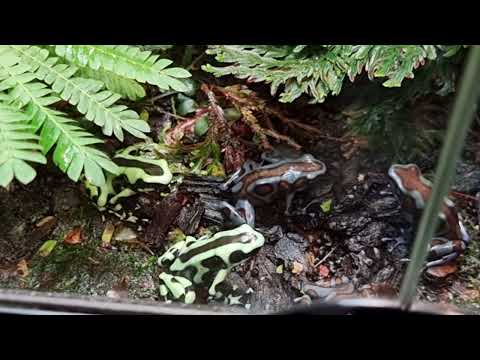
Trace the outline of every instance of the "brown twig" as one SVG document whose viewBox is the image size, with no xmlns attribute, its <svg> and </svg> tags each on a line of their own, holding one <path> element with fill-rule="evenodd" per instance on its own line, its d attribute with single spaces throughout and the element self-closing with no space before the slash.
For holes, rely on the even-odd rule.
<svg viewBox="0 0 480 360">
<path fill-rule="evenodd" d="M 309 133 L 315 133 L 316 137 L 321 138 L 332 141 L 343 143 L 349 141 L 343 138 L 337 138 L 325 135 L 317 128 L 313 126 L 306 124 L 301 123 L 284 115 L 280 112 L 276 110 L 271 108 L 267 108 L 266 111 L 271 114 L 275 116 L 284 123 L 288 126 L 292 127 L 296 127 L 301 129 Z"/>
<path fill-rule="evenodd" d="M 158 106 L 154 106 L 153 110 L 157 113 L 159 113 L 169 115 L 175 118 L 182 120 L 188 120 L 188 118 L 181 116 L 175 114 L 164 110 L 162 109 Z"/>
<path fill-rule="evenodd" d="M 329 258 L 332 253 L 333 253 L 336 248 L 337 247 L 333 247 L 330 251 L 330 252 L 325 255 L 321 260 L 314 265 L 314 268 L 318 267 L 320 265 L 327 260 L 328 256 Z"/>
<path fill-rule="evenodd" d="M 473 202 L 477 201 L 477 198 L 473 196 L 462 193 L 460 192 L 452 191 L 451 190 L 450 195 L 457 198 L 460 198 Z"/>
<path fill-rule="evenodd" d="M 156 103 L 154 102 L 165 97 L 173 95 L 179 92 L 176 91 L 169 91 L 171 92 L 167 92 L 159 94 L 147 100 L 152 104 Z"/>
</svg>

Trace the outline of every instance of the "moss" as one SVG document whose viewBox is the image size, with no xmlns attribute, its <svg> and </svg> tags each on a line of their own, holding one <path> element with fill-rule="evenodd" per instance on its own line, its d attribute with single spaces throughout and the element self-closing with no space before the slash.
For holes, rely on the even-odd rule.
<svg viewBox="0 0 480 360">
<path fill-rule="evenodd" d="M 53 239 L 58 241 L 57 245 L 47 257 L 35 255 L 28 261 L 29 275 L 23 279 L 17 277 L 11 278 L 7 281 L 0 281 L 0 287 L 16 288 L 20 287 L 30 289 L 71 293 L 85 295 L 104 295 L 122 281 L 124 277 L 128 277 L 129 289 L 129 296 L 133 298 L 155 298 L 157 293 L 156 272 L 156 257 L 134 248 L 106 250 L 100 247 L 100 236 L 92 236 L 92 233 L 101 233 L 86 224 L 84 230 L 91 235 L 82 244 L 76 245 L 68 245 L 63 243 L 63 237 L 66 231 L 56 231 L 57 236 Z"/>
</svg>

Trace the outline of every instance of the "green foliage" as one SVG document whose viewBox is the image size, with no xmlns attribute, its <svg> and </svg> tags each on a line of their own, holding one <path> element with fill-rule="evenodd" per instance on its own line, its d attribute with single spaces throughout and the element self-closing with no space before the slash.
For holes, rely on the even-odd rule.
<svg viewBox="0 0 480 360">
<path fill-rule="evenodd" d="M 144 88 L 134 80 L 118 75 L 110 71 L 101 69 L 95 70 L 88 67 L 81 67 L 77 73 L 80 77 L 98 80 L 104 83 L 107 89 L 114 93 L 116 93 L 132 101 L 135 101 L 145 97 L 146 93 Z"/>
<path fill-rule="evenodd" d="M 169 90 L 170 88 L 176 91 L 182 91 L 186 90 L 185 85 L 176 78 L 186 78 L 190 76 L 189 72 L 181 68 L 167 68 L 173 61 L 166 59 L 159 59 L 159 55 L 153 55 L 148 51 L 142 51 L 140 48 L 123 45 L 56 45 L 55 50 L 57 55 L 63 57 L 67 60 L 80 66 L 87 66 L 95 70 L 102 69 L 107 70 L 128 78 L 136 80 L 141 83 L 147 83 L 158 86 L 160 89 Z"/>
<path fill-rule="evenodd" d="M 54 163 L 75 182 L 84 174 L 88 181 L 97 186 L 105 184 L 105 173 L 118 174 L 119 169 L 106 154 L 94 146 L 103 142 L 80 126 L 79 119 L 71 118 L 67 113 L 55 110 L 55 106 L 63 100 L 74 106 L 85 118 L 101 128 L 105 136 L 115 135 L 122 142 L 125 131 L 139 138 L 145 138 L 150 129 L 147 122 L 141 119 L 137 113 L 117 101 L 124 97 L 132 100 L 145 96 L 145 91 L 137 81 L 157 85 L 161 88 L 179 90 L 186 88 L 180 80 L 190 75 L 185 69 L 168 67 L 172 62 L 137 48 L 128 46 L 100 46 L 74 45 L 49 47 L 0 45 L 0 185 L 7 186 L 14 177 L 23 183 L 31 182 L 35 176 L 35 171 L 27 162 L 46 163 L 45 155 L 54 149 L 52 156 Z"/>
<path fill-rule="evenodd" d="M 452 94 L 455 90 L 456 78 L 458 70 L 457 65 L 462 59 L 459 52 L 457 57 L 443 57 L 434 62 L 430 62 L 416 72 L 416 77 L 395 91 L 385 89 L 377 84 L 371 83 L 366 87 L 346 89 L 347 94 L 351 89 L 355 99 L 352 103 L 345 107 L 340 117 L 347 118 L 352 134 L 368 137 L 370 148 L 380 151 L 389 158 L 397 162 L 407 162 L 416 161 L 428 154 L 434 146 L 440 144 L 444 131 L 440 129 L 442 124 L 438 120 L 445 118 L 446 112 L 441 116 L 429 114 L 443 108 L 435 104 L 427 105 L 435 98 L 438 102 L 442 97 Z"/>
<path fill-rule="evenodd" d="M 44 164 L 46 163 L 46 159 L 40 151 L 41 147 L 38 143 L 39 137 L 33 133 L 33 128 L 28 122 L 27 116 L 16 108 L 4 104 L 0 104 L 0 185 L 5 187 L 12 181 L 14 177 L 23 184 L 27 184 L 36 176 L 36 172 L 26 161 L 34 162 Z"/>
<path fill-rule="evenodd" d="M 263 82 L 270 84 L 272 96 L 283 86 L 279 100 L 286 103 L 291 102 L 305 94 L 311 98 L 311 103 L 322 103 L 328 95 L 339 95 L 346 76 L 353 82 L 356 76 L 365 71 L 368 75 L 369 79 L 382 78 L 384 87 L 400 87 L 405 78 L 414 78 L 414 70 L 425 64 L 429 60 L 436 60 L 440 55 L 451 56 L 460 50 L 460 46 L 406 45 L 397 46 L 377 45 L 322 45 L 314 46 L 296 45 L 277 46 L 263 45 L 215 45 L 208 48 L 207 53 L 215 56 L 216 61 L 230 64 L 225 66 L 204 65 L 203 69 L 217 76 L 233 75 L 251 82 Z"/>
</svg>

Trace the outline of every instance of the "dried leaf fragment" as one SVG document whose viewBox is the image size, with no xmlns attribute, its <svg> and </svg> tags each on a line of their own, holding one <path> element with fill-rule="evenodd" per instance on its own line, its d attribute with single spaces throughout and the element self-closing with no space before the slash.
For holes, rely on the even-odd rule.
<svg viewBox="0 0 480 360">
<path fill-rule="evenodd" d="M 82 228 L 80 226 L 76 226 L 65 235 L 64 239 L 64 243 L 72 245 L 74 245 L 82 243 L 84 237 L 83 236 Z"/>
<path fill-rule="evenodd" d="M 48 240 L 44 242 L 38 251 L 38 255 L 42 257 L 47 257 L 53 250 L 57 244 L 57 241 L 55 240 Z"/>
<path fill-rule="evenodd" d="M 292 270 L 290 271 L 294 274 L 298 274 L 302 272 L 304 268 L 304 266 L 302 264 L 295 261 L 294 261 L 292 265 Z"/>
<path fill-rule="evenodd" d="M 107 247 L 110 245 L 113 234 L 115 230 L 115 226 L 110 222 L 109 221 L 106 225 L 104 230 L 102 234 L 101 241 L 102 241 L 101 246 L 103 247 Z"/>
<path fill-rule="evenodd" d="M 34 225 L 37 227 L 42 227 L 46 225 L 46 224 L 50 224 L 56 221 L 56 218 L 53 216 L 47 216 L 43 218 Z"/>
<path fill-rule="evenodd" d="M 26 260 L 24 259 L 22 259 L 17 265 L 16 270 L 17 274 L 22 278 L 23 278 L 27 277 L 29 273 L 28 264 Z"/>
</svg>

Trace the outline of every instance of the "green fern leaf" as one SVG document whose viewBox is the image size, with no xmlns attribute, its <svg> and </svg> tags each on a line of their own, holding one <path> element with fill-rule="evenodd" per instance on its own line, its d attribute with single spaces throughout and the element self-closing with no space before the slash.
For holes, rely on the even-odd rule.
<svg viewBox="0 0 480 360">
<path fill-rule="evenodd" d="M 102 69 L 94 70 L 88 67 L 83 67 L 78 70 L 77 75 L 84 78 L 96 79 L 104 83 L 107 89 L 114 93 L 118 93 L 123 97 L 135 101 L 145 97 L 146 93 L 144 88 L 134 80 L 118 75 L 110 71 L 104 70 Z"/>
<path fill-rule="evenodd" d="M 137 47 L 122 45 L 56 45 L 55 49 L 58 56 L 62 57 L 71 62 L 83 67 L 87 66 L 95 70 L 102 69 L 107 70 L 124 77 L 136 80 L 142 83 L 149 83 L 165 90 L 186 91 L 186 86 L 178 79 L 190 77 L 190 73 L 184 69 L 178 68 L 172 68 L 166 69 L 173 61 L 165 59 L 158 59 L 158 55 L 154 55 L 149 51 L 143 51 Z"/>
<path fill-rule="evenodd" d="M 324 45 L 294 46 L 286 45 L 282 46 L 260 45 L 215 45 L 208 48 L 207 53 L 215 56 L 216 60 L 226 64 L 226 66 L 213 66 L 209 64 L 202 66 L 203 70 L 212 73 L 217 77 L 231 75 L 253 82 L 263 82 L 270 84 L 272 96 L 276 94 L 279 89 L 283 87 L 279 99 L 283 102 L 292 102 L 305 93 L 312 98 L 311 103 L 323 102 L 328 95 L 339 95 L 346 75 L 353 82 L 356 76 L 365 70 L 371 80 L 378 78 L 386 78 L 382 85 L 386 87 L 400 87 L 405 78 L 410 79 L 414 77 L 414 70 L 425 64 L 427 60 L 434 60 L 438 58 L 439 50 L 447 56 L 452 48 L 447 49 L 429 45 L 406 45 L 397 46 L 375 45 Z"/>
<path fill-rule="evenodd" d="M 103 142 L 76 125 L 74 121 L 64 116 L 65 114 L 51 109 L 33 100 L 27 105 L 26 112 L 30 117 L 32 124 L 41 129 L 40 136 L 40 144 L 44 153 L 48 153 L 51 148 L 56 144 L 53 156 L 54 163 L 74 181 L 78 181 L 83 170 L 88 181 L 97 186 L 101 186 L 105 184 L 105 178 L 103 169 L 113 174 L 118 175 L 120 170 L 109 158 L 106 154 L 90 146 Z"/>
<path fill-rule="evenodd" d="M 57 63 L 58 58 L 49 56 L 48 51 L 34 46 L 11 46 L 31 68 L 24 69 L 34 72 L 36 77 L 50 85 L 54 91 L 64 100 L 76 106 L 79 111 L 89 120 L 102 127 L 103 133 L 108 136 L 113 134 L 122 142 L 124 138 L 122 129 L 139 138 L 146 138 L 144 134 L 150 131 L 148 123 L 142 120 L 136 112 L 123 105 L 113 105 L 122 96 L 103 89 L 105 84 L 97 80 L 72 77 L 78 70 L 75 66 Z"/>
<path fill-rule="evenodd" d="M 27 163 L 27 161 L 43 164 L 46 164 L 46 158 L 40 153 L 41 147 L 38 143 L 39 137 L 33 133 L 32 126 L 28 124 L 28 119 L 26 115 L 14 107 L 0 103 L 0 186 L 7 187 L 14 178 L 24 184 L 30 183 L 36 177 L 36 172 L 34 168 Z"/>
<path fill-rule="evenodd" d="M 87 179 L 96 186 L 102 186 L 105 182 L 104 170 L 113 174 L 119 174 L 119 169 L 106 154 L 90 146 L 103 142 L 76 125 L 76 121 L 68 118 L 62 113 L 46 107 L 60 100 L 46 84 L 34 81 L 28 71 L 30 67 L 21 62 L 21 58 L 16 55 L 11 48 L 0 47 L 0 86 L 9 91 L 10 103 L 19 109 L 25 107 L 25 112 L 35 132 L 40 131 L 39 143 L 44 154 L 47 154 L 56 144 L 53 156 L 53 162 L 73 180 L 77 182 L 83 170 Z M 12 176 L 9 168 L 5 167 L 4 174 L 8 179 Z M 117 106 L 111 109 L 120 108 L 117 112 L 123 111 L 122 106 Z M 29 160 L 34 162 L 34 156 Z M 24 166 L 19 171 L 26 170 Z M 23 180 L 29 179 L 25 176 Z"/>
</svg>

